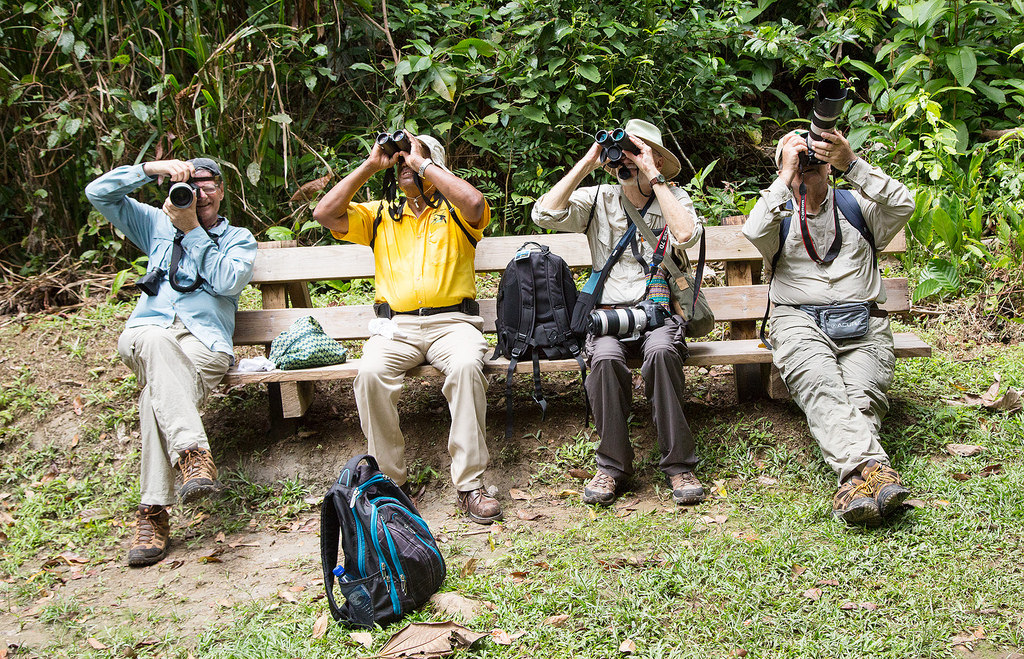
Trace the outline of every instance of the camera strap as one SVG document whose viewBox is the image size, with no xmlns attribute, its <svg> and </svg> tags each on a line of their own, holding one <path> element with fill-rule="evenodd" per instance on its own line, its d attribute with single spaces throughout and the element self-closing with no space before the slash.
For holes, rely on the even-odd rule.
<svg viewBox="0 0 1024 659">
<path fill-rule="evenodd" d="M 691 310 L 691 319 L 695 312 L 702 284 L 703 274 L 706 258 L 706 245 L 705 234 L 702 230 L 701 234 L 698 261 L 694 274 L 693 308 Z M 622 205 L 627 215 L 631 218 L 634 225 L 639 227 L 641 233 L 648 242 L 655 246 L 659 245 L 660 240 L 655 235 L 653 231 L 643 220 L 629 201 L 624 198 Z M 663 263 L 670 276 L 677 280 L 684 275 L 676 264 L 673 258 L 670 256 L 664 259 Z M 684 252 L 684 264 L 689 268 L 689 261 Z M 665 232 L 669 229 L 666 223 Z"/>
<path fill-rule="evenodd" d="M 195 281 L 191 284 L 187 286 L 182 286 L 177 283 L 177 278 L 178 270 L 183 253 L 183 248 L 182 243 L 185 233 L 177 229 L 173 240 L 172 255 L 168 275 L 168 279 L 171 286 L 174 290 L 180 293 L 191 293 L 198 289 L 206 281 L 198 273 L 198 263 L 197 266 L 197 273 Z M 215 244 L 219 247 L 219 237 L 209 231 L 206 227 L 202 227 L 207 234 Z"/>
<path fill-rule="evenodd" d="M 806 185 L 801 181 L 799 211 L 801 236 L 806 252 L 811 259 L 820 265 L 829 265 L 837 258 L 842 246 L 842 232 L 839 219 L 838 207 L 835 201 L 835 195 L 833 191 L 833 211 L 835 236 L 833 242 L 824 258 L 818 256 L 807 222 L 806 201 Z"/>
</svg>

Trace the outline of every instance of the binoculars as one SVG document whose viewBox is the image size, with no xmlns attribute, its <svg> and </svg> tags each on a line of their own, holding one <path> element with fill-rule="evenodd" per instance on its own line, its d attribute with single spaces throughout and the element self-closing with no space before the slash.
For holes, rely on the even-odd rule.
<svg viewBox="0 0 1024 659">
<path fill-rule="evenodd" d="M 811 147 L 812 140 L 823 141 L 822 132 L 833 129 L 840 114 L 848 92 L 837 78 L 826 78 L 817 83 L 815 101 L 811 117 L 810 129 L 807 138 L 808 154 L 800 153 L 800 167 L 821 165 L 825 162 L 816 158 Z"/>
<path fill-rule="evenodd" d="M 614 130 L 599 130 L 595 135 L 595 140 L 602 148 L 601 161 L 613 166 L 621 164 L 627 151 L 638 156 L 641 150 L 631 141 L 630 137 L 622 127 Z"/>
<path fill-rule="evenodd" d="M 404 130 L 398 130 L 392 133 L 381 132 L 377 135 L 376 142 L 384 151 L 389 157 L 394 155 L 399 152 L 409 152 L 411 149 L 411 143 L 408 136 Z"/>
<path fill-rule="evenodd" d="M 194 184 L 190 182 L 176 182 L 169 188 L 168 198 L 172 205 L 182 209 L 191 207 L 195 201 L 197 195 L 198 187 Z"/>
</svg>

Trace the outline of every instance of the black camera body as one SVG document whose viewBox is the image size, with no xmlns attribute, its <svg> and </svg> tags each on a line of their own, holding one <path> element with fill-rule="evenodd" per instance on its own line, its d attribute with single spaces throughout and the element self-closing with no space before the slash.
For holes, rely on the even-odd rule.
<svg viewBox="0 0 1024 659">
<path fill-rule="evenodd" d="M 636 340 L 645 332 L 662 327 L 672 314 L 662 305 L 652 300 L 643 300 L 634 308 L 604 309 L 598 309 L 591 312 L 588 321 L 588 332 L 596 336 L 610 335 L 619 337 L 625 340 Z"/>
<path fill-rule="evenodd" d="M 815 101 L 810 120 L 810 129 L 806 137 L 809 152 L 800 154 L 800 164 L 801 168 L 826 164 L 825 162 L 815 157 L 812 147 L 812 141 L 823 141 L 822 132 L 833 129 L 840 115 L 847 96 L 847 90 L 837 78 L 825 78 L 816 85 Z"/>
<path fill-rule="evenodd" d="M 158 294 L 160 285 L 167 273 L 160 267 L 148 272 L 142 277 L 135 282 L 135 286 L 151 297 L 155 297 Z"/>
<path fill-rule="evenodd" d="M 176 182 L 169 188 L 168 198 L 173 206 L 183 209 L 191 207 L 195 202 L 198 192 L 198 188 L 193 182 Z"/>
<path fill-rule="evenodd" d="M 601 156 L 601 161 L 609 166 L 620 168 L 619 175 L 624 179 L 628 179 L 630 175 L 629 170 L 624 166 L 625 152 L 640 155 L 640 150 L 632 141 L 624 128 L 609 130 L 599 130 L 595 135 L 595 141 L 602 147 Z"/>
<path fill-rule="evenodd" d="M 380 132 L 376 138 L 376 142 L 384 151 L 389 157 L 401 152 L 411 152 L 411 143 L 408 136 L 404 130 L 398 130 L 392 133 Z"/>
</svg>

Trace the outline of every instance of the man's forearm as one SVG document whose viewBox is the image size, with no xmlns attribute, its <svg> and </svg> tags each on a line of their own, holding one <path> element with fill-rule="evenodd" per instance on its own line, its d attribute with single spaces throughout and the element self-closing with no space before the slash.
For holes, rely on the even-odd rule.
<svg viewBox="0 0 1024 659">
<path fill-rule="evenodd" d="M 313 218 L 326 228 L 339 234 L 346 234 L 349 228 L 348 213 L 348 208 L 356 193 L 377 171 L 371 167 L 368 163 L 364 162 L 332 188 L 318 203 L 313 213 Z"/>
<path fill-rule="evenodd" d="M 693 212 L 684 206 L 682 202 L 674 195 L 671 187 L 666 184 L 655 184 L 654 191 L 672 236 L 680 243 L 687 243 L 695 232 L 696 219 Z"/>
<path fill-rule="evenodd" d="M 461 211 L 464 219 L 475 228 L 483 228 L 478 226 L 484 216 L 486 201 L 482 193 L 467 181 L 448 171 L 434 165 L 428 166 L 424 174 L 437 189 L 453 206 Z"/>
<path fill-rule="evenodd" d="M 568 208 L 570 197 L 580 184 L 593 170 L 588 167 L 585 161 L 579 161 L 573 167 L 550 191 L 539 198 L 535 204 L 549 211 L 562 211 Z"/>
</svg>

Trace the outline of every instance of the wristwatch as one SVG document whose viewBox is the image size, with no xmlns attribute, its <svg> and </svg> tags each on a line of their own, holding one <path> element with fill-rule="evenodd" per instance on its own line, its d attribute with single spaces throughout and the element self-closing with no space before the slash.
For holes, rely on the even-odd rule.
<svg viewBox="0 0 1024 659">
<path fill-rule="evenodd" d="M 664 175 L 659 173 L 658 175 L 650 179 L 650 186 L 652 187 L 657 184 L 667 184 L 667 180 Z"/>
<path fill-rule="evenodd" d="M 429 166 L 434 164 L 433 160 L 429 158 L 424 160 L 419 169 L 418 174 L 422 178 L 426 170 Z"/>
</svg>

